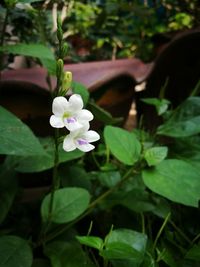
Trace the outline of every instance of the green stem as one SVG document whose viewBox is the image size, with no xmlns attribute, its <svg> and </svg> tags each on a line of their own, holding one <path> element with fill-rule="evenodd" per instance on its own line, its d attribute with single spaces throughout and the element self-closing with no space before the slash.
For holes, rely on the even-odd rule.
<svg viewBox="0 0 200 267">
<path fill-rule="evenodd" d="M 161 227 L 158 232 L 157 235 L 153 244 L 153 246 L 152 250 L 154 251 L 156 247 L 158 240 L 160 237 L 168 221 L 170 217 L 171 213 L 169 212 L 166 217 L 162 225 L 161 226 Z"/>
<path fill-rule="evenodd" d="M 170 220 L 169 222 L 179 234 L 181 237 L 191 245 L 193 241 L 190 240 L 184 233 L 185 232 L 182 232 L 180 228 L 178 228 L 174 222 Z"/>
<path fill-rule="evenodd" d="M 51 220 L 52 210 L 53 210 L 53 206 L 55 191 L 59 188 L 60 184 L 60 180 L 58 174 L 59 157 L 58 146 L 58 138 L 59 134 L 58 129 L 55 129 L 55 146 L 54 161 L 53 176 L 52 187 L 50 199 L 49 210 L 49 220 Z"/>
<path fill-rule="evenodd" d="M 193 245 L 200 237 L 200 233 L 192 240 L 191 245 Z"/>
</svg>

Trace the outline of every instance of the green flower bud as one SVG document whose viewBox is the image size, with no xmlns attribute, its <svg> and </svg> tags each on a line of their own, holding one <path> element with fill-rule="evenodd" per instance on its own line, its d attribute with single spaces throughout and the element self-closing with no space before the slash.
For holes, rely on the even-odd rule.
<svg viewBox="0 0 200 267">
<path fill-rule="evenodd" d="M 59 78 L 61 79 L 63 75 L 63 65 L 64 67 L 63 60 L 62 59 L 58 59 L 57 61 L 57 65 L 56 69 L 57 77 L 61 77 Z"/>
<path fill-rule="evenodd" d="M 72 72 L 68 71 L 66 72 L 65 72 L 63 77 L 62 84 L 62 95 L 65 95 L 71 86 L 72 82 Z"/>
</svg>

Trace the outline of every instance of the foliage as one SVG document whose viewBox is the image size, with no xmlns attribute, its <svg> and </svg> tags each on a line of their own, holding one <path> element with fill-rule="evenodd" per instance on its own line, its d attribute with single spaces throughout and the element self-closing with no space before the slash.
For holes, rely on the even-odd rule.
<svg viewBox="0 0 200 267">
<path fill-rule="evenodd" d="M 199 218 L 198 204 L 200 197 L 199 190 L 200 186 L 199 151 L 200 143 L 198 128 L 183 126 L 179 132 L 177 125 L 184 123 L 193 125 L 193 120 L 198 116 L 200 97 L 190 97 L 174 110 L 164 112 L 168 114 L 158 128 L 153 137 L 149 134 L 139 129 L 130 132 L 115 126 L 106 125 L 103 134 L 105 139 L 96 151 L 87 157 L 82 154 L 72 155 L 60 151 L 59 175 L 61 179 L 61 187 L 55 191 L 52 213 L 49 216 L 50 194 L 35 203 L 33 208 L 33 203 L 22 204 L 19 198 L 21 190 L 20 179 L 21 173 L 31 172 L 40 177 L 43 172 L 53 168 L 53 161 L 47 164 L 45 158 L 52 158 L 52 148 L 50 139 L 39 139 L 31 132 L 31 138 L 25 136 L 27 151 L 20 142 L 15 142 L 13 151 L 13 138 L 8 138 L 9 125 L 8 121 L 12 120 L 12 129 L 18 128 L 30 132 L 32 131 L 12 114 L 1 107 L 2 117 L 6 123 L 1 122 L 2 132 L 2 138 L 7 138 L 1 153 L 7 155 L 1 166 L 1 236 L 0 240 L 1 244 L 0 262 L 6 267 L 12 266 L 14 261 L 16 266 L 34 266 L 38 261 L 42 267 L 50 264 L 54 266 L 98 266 L 102 264 L 110 266 L 188 266 L 199 266 L 199 225 L 192 220 L 193 216 Z M 48 258 L 50 263 L 44 259 L 32 258 L 33 252 L 43 244 L 43 252 Z M 37 143 L 44 146 L 44 150 L 40 147 L 43 156 L 32 155 L 26 151 L 33 153 L 37 147 L 33 141 L 33 136 Z M 14 222 L 20 215 L 22 220 L 29 222 L 22 226 Z M 30 207 L 34 213 L 34 223 L 31 224 Z M 169 143 L 162 136 L 169 136 L 169 131 L 171 139 Z M 9 261 L 5 261 L 5 254 L 10 255 Z M 154 101 L 145 101 L 154 105 Z M 167 125 L 172 125 L 170 132 Z M 16 253 L 19 249 L 24 254 Z"/>
<path fill-rule="evenodd" d="M 55 135 L 42 138 L 36 136 L 29 127 L 13 114 L 0 106 L 0 133 L 1 141 L 0 152 L 1 156 L 0 173 L 0 248 L 0 266 L 5 267 L 17 266 L 34 267 L 44 267 L 48 266 L 57 267 L 97 267 L 101 266 L 108 267 L 174 267 L 199 266 L 200 260 L 200 227 L 198 222 L 200 217 L 199 208 L 200 190 L 200 142 L 199 113 L 200 97 L 196 96 L 190 97 L 173 110 L 166 99 L 145 99 L 144 102 L 154 106 L 157 112 L 158 116 L 162 116 L 162 122 L 154 132 L 149 132 L 143 127 L 129 131 L 113 125 L 119 122 L 90 101 L 89 93 L 84 86 L 73 82 L 71 87 L 73 92 L 81 95 L 85 106 L 95 112 L 104 125 L 100 130 L 101 138 L 96 149 L 86 155 L 79 151 L 63 152 L 61 145 L 64 138 L 56 128 Z M 23 44 L 12 47 L 12 52 L 9 47 L 1 46 L 1 51 L 8 51 L 14 53 L 19 53 L 42 60 L 50 59 L 56 66 L 57 86 L 54 92 L 54 97 L 65 93 L 70 88 L 63 88 L 63 34 L 61 25 L 58 19 L 59 36 L 58 53 L 59 59 L 55 63 L 51 53 L 46 50 L 44 54 L 33 45 L 27 46 Z M 26 184 L 44 186 L 44 188 L 36 188 L 36 192 L 43 192 L 38 196 L 34 196 L 35 188 L 26 188 Z M 117 1 L 113 0 L 109 7 L 111 12 Z M 29 200 L 24 196 L 28 190 Z M 9 5 L 13 5 L 14 1 L 9 0 Z M 94 14 L 89 10 L 89 15 Z"/>
<path fill-rule="evenodd" d="M 166 0 L 152 1 L 106 0 L 94 1 L 88 0 L 84 1 L 78 0 L 71 0 L 67 1 L 60 1 L 59 9 L 53 0 L 48 4 L 44 1 L 18 1 L 22 4 L 29 4 L 29 6 L 25 6 L 23 10 L 17 6 L 14 5 L 17 1 L 4 1 L 7 3 L 0 14 L 0 20 L 3 22 L 6 12 L 6 7 L 8 7 L 9 13 L 8 22 L 11 30 L 6 32 L 4 42 L 13 44 L 18 43 L 33 43 L 42 44 L 54 49 L 56 48 L 55 35 L 55 17 L 52 19 L 52 9 L 54 14 L 57 9 L 62 15 L 64 31 L 64 37 L 71 48 L 67 56 L 66 60 L 73 61 L 97 60 L 130 57 L 136 56 L 146 61 L 150 60 L 155 56 L 152 41 L 152 37 L 158 34 L 168 34 L 173 36 L 173 32 L 190 28 L 199 24 L 199 15 L 200 11 L 199 7 L 198 0 L 186 1 L 177 1 Z"/>
</svg>

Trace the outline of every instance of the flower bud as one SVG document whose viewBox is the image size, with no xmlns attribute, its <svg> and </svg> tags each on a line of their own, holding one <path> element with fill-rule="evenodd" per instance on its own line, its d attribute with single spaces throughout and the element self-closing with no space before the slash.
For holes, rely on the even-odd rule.
<svg viewBox="0 0 200 267">
<path fill-rule="evenodd" d="M 63 60 L 62 59 L 58 59 L 57 62 L 56 73 L 57 71 L 57 77 L 58 77 L 62 78 L 63 74 Z"/>
<path fill-rule="evenodd" d="M 70 87 L 71 87 L 72 79 L 72 72 L 68 71 L 64 73 L 64 76 L 62 82 L 62 93 L 65 95 Z"/>
</svg>

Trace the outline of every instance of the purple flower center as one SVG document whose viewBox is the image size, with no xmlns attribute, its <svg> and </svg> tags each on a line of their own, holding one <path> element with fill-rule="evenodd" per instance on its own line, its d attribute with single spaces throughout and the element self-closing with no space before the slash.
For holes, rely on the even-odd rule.
<svg viewBox="0 0 200 267">
<path fill-rule="evenodd" d="M 78 139 L 77 141 L 79 145 L 85 145 L 89 143 L 84 139 Z"/>
<path fill-rule="evenodd" d="M 72 117 L 66 119 L 67 121 L 67 123 L 75 123 L 76 121 L 76 119 Z"/>
</svg>

